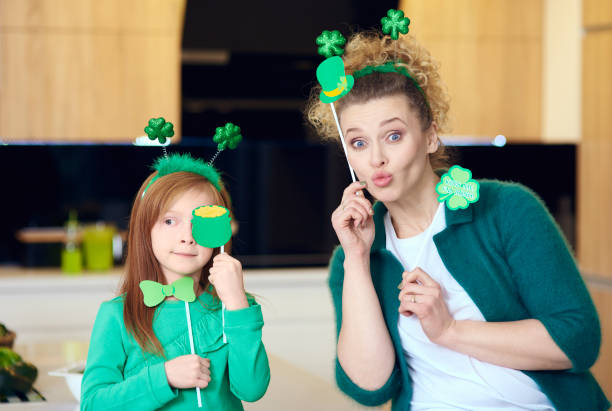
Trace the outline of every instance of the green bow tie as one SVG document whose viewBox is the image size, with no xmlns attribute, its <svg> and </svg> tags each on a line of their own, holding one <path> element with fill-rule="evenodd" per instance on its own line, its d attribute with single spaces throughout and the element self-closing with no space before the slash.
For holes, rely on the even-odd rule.
<svg viewBox="0 0 612 411">
<path fill-rule="evenodd" d="M 139 285 L 144 295 L 144 304 L 149 307 L 153 307 L 157 305 L 169 296 L 173 296 L 182 301 L 191 302 L 195 300 L 195 294 L 193 288 L 193 278 L 189 277 L 183 277 L 167 285 L 163 285 L 157 282 L 148 280 L 141 281 Z"/>
</svg>

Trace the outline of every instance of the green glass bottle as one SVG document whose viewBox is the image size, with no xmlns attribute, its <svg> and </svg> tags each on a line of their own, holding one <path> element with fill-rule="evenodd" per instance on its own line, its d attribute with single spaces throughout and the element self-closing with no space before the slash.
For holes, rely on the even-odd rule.
<svg viewBox="0 0 612 411">
<path fill-rule="evenodd" d="M 78 244 L 77 233 L 78 235 L 78 223 L 76 210 L 69 210 L 69 218 L 65 226 L 66 232 L 66 241 L 64 249 L 62 250 L 61 261 L 61 268 L 63 273 L 68 274 L 77 274 L 82 272 L 82 254 Z"/>
</svg>

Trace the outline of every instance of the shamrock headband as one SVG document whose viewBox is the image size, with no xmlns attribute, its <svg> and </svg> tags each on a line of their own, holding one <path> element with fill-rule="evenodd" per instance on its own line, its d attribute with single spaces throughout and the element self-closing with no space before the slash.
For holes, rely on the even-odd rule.
<svg viewBox="0 0 612 411">
<path fill-rule="evenodd" d="M 352 87 L 354 80 L 376 72 L 383 73 L 397 73 L 409 78 L 425 98 L 427 103 L 426 94 L 417 81 L 402 64 L 401 60 L 387 62 L 377 66 L 366 66 L 350 75 L 338 75 L 344 72 L 344 65 L 336 61 L 332 63 L 334 56 L 341 56 L 344 52 L 343 46 L 346 44 L 346 40 L 338 30 L 329 31 L 325 29 L 316 39 L 319 54 L 327 58 L 316 72 L 322 86 L 321 101 L 325 103 L 337 100 L 348 93 Z M 394 40 L 398 40 L 400 34 L 408 34 L 410 21 L 401 10 L 390 9 L 385 17 L 381 18 L 382 32 L 389 35 Z M 319 75 L 319 71 L 324 69 L 329 73 L 335 71 L 336 83 Z M 335 88 L 327 87 L 326 84 L 335 85 Z M 334 77 L 330 75 L 326 77 Z"/>
<path fill-rule="evenodd" d="M 189 154 L 172 153 L 170 155 L 157 158 L 151 168 L 158 172 L 148 184 L 142 194 L 143 198 L 148 189 L 155 181 L 164 176 L 177 172 L 188 172 L 200 175 L 212 183 L 219 192 L 221 190 L 220 183 L 220 176 L 217 170 L 211 165 L 198 158 L 194 158 Z"/>
<path fill-rule="evenodd" d="M 357 79 L 376 72 L 383 73 L 396 73 L 401 74 L 410 79 L 417 88 L 425 98 L 426 102 L 427 100 L 424 90 L 420 87 L 419 83 L 415 80 L 404 66 L 399 65 L 399 63 L 403 63 L 401 60 L 396 62 L 389 61 L 381 65 L 375 66 L 367 66 L 353 73 L 353 77 Z"/>
<path fill-rule="evenodd" d="M 221 191 L 220 178 L 219 172 L 212 165 L 214 161 L 221 152 L 227 148 L 235 149 L 242 139 L 241 131 L 240 127 L 231 123 L 227 123 L 222 127 L 217 127 L 213 140 L 217 145 L 217 151 L 211 160 L 207 163 L 200 159 L 192 157 L 190 154 L 181 154 L 175 153 L 168 155 L 164 147 L 164 156 L 157 158 L 151 168 L 158 172 L 151 180 L 143 191 L 142 198 L 150 186 L 159 178 L 172 173 L 179 172 L 190 172 L 202 176 L 212 183 L 218 191 Z M 172 123 L 167 122 L 162 118 L 149 120 L 149 126 L 144 128 L 151 140 L 158 139 L 162 145 L 165 143 L 166 137 L 170 137 L 174 135 Z"/>
</svg>

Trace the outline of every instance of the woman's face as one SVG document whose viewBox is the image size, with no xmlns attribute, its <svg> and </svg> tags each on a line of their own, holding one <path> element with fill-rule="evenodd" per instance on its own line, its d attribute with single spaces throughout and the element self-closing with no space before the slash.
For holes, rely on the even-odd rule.
<svg viewBox="0 0 612 411">
<path fill-rule="evenodd" d="M 431 170 L 428 154 L 436 151 L 438 146 L 437 134 L 434 125 L 423 133 L 420 121 L 409 105 L 407 97 L 400 94 L 349 105 L 341 111 L 340 122 L 346 142 L 349 162 L 361 181 L 367 181 L 368 191 L 378 200 L 384 202 L 394 202 L 409 194 L 427 170 Z"/>
<path fill-rule="evenodd" d="M 194 189 L 186 192 L 180 196 L 173 202 L 165 213 L 161 214 L 151 230 L 151 236 L 153 252 L 160 265 L 168 283 L 172 282 L 184 276 L 192 276 L 200 272 L 203 267 L 207 264 L 213 253 L 213 249 L 203 247 L 196 243 L 192 235 L 192 212 L 195 208 L 205 205 L 215 204 L 214 199 L 210 193 Z"/>
</svg>

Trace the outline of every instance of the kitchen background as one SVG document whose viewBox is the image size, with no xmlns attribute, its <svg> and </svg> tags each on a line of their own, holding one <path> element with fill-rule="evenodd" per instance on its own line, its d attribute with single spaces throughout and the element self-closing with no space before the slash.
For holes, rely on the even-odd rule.
<svg viewBox="0 0 612 411">
<path fill-rule="evenodd" d="M 261 407 L 281 409 L 288 390 L 307 401 L 315 390 L 329 396 L 330 409 L 359 409 L 336 390 L 333 378 L 334 339 L 331 306 L 325 282 L 325 265 L 337 241 L 328 219 L 350 177 L 341 151 L 335 146 L 321 143 L 304 121 L 302 111 L 320 61 L 313 39 L 324 29 L 338 29 L 346 35 L 357 28 L 378 27 L 380 18 L 399 2 L 393 1 L 207 2 L 176 0 L 88 1 L 0 0 L 0 171 L 2 186 L 0 245 L 0 322 L 17 333 L 14 349 L 39 368 L 39 380 L 34 384 L 57 409 L 73 409 L 74 403 L 62 380 L 46 372 L 84 359 L 91 326 L 100 302 L 113 296 L 120 273 L 130 204 L 153 159 L 161 154 L 159 147 L 136 147 L 132 143 L 152 116 L 162 115 L 174 123 L 177 134 L 169 151 L 187 151 L 207 159 L 215 153 L 211 138 L 215 128 L 230 120 L 242 127 L 245 139 L 235 151 L 222 153 L 215 164 L 225 173 L 236 208 L 237 230 L 233 253 L 245 265 L 247 284 L 268 300 L 264 340 L 283 377 L 273 378 L 270 394 Z M 604 338 L 600 358 L 593 370 L 608 395 L 612 396 L 612 219 L 607 207 L 612 198 L 612 118 L 609 113 L 612 102 L 612 4 L 606 0 L 405 0 L 398 3 L 411 19 L 410 31 L 439 59 L 452 99 L 453 132 L 442 139 L 455 150 L 457 163 L 472 170 L 475 177 L 518 181 L 530 187 L 543 198 L 574 250 L 601 317 Z M 66 227 L 82 227 L 111 237 L 113 269 L 84 266 L 80 274 L 61 273 L 61 254 L 73 239 Z"/>
</svg>

